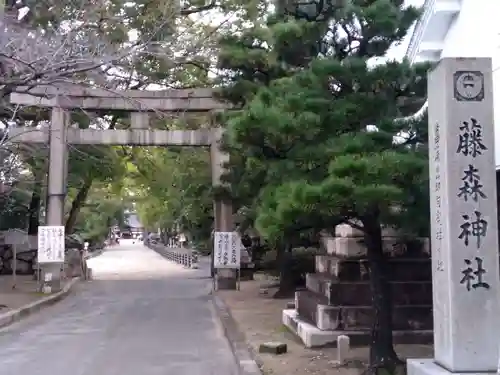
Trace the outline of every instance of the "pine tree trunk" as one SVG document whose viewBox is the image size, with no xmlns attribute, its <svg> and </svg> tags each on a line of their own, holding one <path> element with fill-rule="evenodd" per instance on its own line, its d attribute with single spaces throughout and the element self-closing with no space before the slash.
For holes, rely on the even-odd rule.
<svg viewBox="0 0 500 375">
<path fill-rule="evenodd" d="M 378 369 L 383 368 L 393 373 L 397 365 L 401 363 L 394 350 L 392 333 L 393 329 L 392 320 L 392 292 L 388 281 L 389 271 L 386 257 L 383 252 L 382 233 L 378 220 L 372 220 L 368 222 L 363 221 L 365 232 L 364 238 L 367 248 L 367 255 L 369 263 L 373 313 L 374 318 L 371 333 L 370 358 L 370 372 L 376 374 Z"/>
<path fill-rule="evenodd" d="M 273 298 L 286 298 L 290 296 L 294 291 L 293 278 L 289 265 L 290 264 L 289 260 L 291 256 L 291 252 L 292 250 L 291 246 L 287 244 L 277 251 L 277 265 L 279 269 L 279 288 L 273 296 Z"/>
</svg>

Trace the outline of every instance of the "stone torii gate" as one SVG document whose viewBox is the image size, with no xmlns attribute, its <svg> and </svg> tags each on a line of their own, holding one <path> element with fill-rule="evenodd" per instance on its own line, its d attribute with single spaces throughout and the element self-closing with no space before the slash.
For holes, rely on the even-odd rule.
<svg viewBox="0 0 500 375">
<path fill-rule="evenodd" d="M 43 129 L 9 128 L 9 141 L 16 143 L 49 144 L 49 164 L 47 198 L 47 216 L 46 225 L 55 226 L 64 225 L 64 205 L 67 189 L 66 184 L 67 180 L 68 144 L 81 145 L 173 146 L 185 146 L 210 147 L 212 178 L 213 185 L 220 185 L 223 172 L 223 163 L 228 160 L 228 155 L 220 151 L 219 144 L 223 129 L 217 128 L 194 130 L 158 130 L 149 128 L 150 112 L 207 112 L 230 108 L 226 105 L 214 99 L 212 89 L 150 91 L 131 90 L 111 91 L 72 85 L 61 87 L 36 87 L 25 93 L 13 93 L 10 98 L 12 104 L 52 108 L 50 126 Z M 77 109 L 91 111 L 116 110 L 130 113 L 131 128 L 122 130 L 77 129 L 69 127 L 69 111 Z M 230 201 L 214 200 L 214 227 L 216 231 L 233 231 L 232 206 Z M 218 288 L 223 289 L 236 289 L 236 275 L 234 270 L 222 270 L 218 271 Z M 43 265 L 42 278 L 47 273 L 53 274 L 50 286 L 53 291 L 61 288 L 60 264 Z"/>
</svg>

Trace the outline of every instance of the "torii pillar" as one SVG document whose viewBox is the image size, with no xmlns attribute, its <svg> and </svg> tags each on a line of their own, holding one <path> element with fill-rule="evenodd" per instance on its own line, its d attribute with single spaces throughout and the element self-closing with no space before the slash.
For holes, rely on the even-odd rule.
<svg viewBox="0 0 500 375">
<path fill-rule="evenodd" d="M 221 177 L 224 172 L 224 164 L 229 161 L 229 155 L 220 150 L 220 144 L 223 132 L 223 128 L 215 128 L 212 134 L 212 143 L 210 147 L 211 158 L 212 180 L 213 186 L 218 186 L 222 185 Z M 214 231 L 219 232 L 230 232 L 234 231 L 234 225 L 232 203 L 230 199 L 225 199 L 217 198 L 214 202 L 213 206 L 214 216 Z M 217 285 L 217 289 L 222 290 L 236 290 L 237 286 L 237 271 L 233 269 L 216 269 Z M 214 259 L 214 251 L 212 251 L 212 266 Z"/>
<path fill-rule="evenodd" d="M 62 108 L 58 107 L 52 108 L 51 121 L 49 132 L 49 156 L 48 179 L 47 198 L 46 221 L 45 225 L 50 226 L 57 226 L 64 225 L 64 208 L 67 191 L 67 175 L 68 163 L 67 140 L 67 131 L 69 123 L 69 113 Z M 52 293 L 61 290 L 61 278 L 64 263 L 43 263 L 39 265 L 41 273 L 41 291 Z"/>
</svg>

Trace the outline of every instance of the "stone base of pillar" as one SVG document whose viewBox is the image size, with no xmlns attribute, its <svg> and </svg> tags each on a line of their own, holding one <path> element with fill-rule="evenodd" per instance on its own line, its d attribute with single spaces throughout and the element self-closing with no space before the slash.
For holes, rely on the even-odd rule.
<svg viewBox="0 0 500 375">
<path fill-rule="evenodd" d="M 237 288 L 237 275 L 236 270 L 230 269 L 218 269 L 217 272 L 216 280 L 217 284 L 217 290 L 236 290 Z"/>
<path fill-rule="evenodd" d="M 59 263 L 52 263 L 48 264 L 40 264 L 40 292 L 45 294 L 49 294 L 58 292 L 62 290 L 62 284 L 61 280 L 62 274 L 61 269 L 62 271 L 63 264 Z"/>
<path fill-rule="evenodd" d="M 461 375 L 470 374 L 470 372 L 464 373 L 456 372 L 452 372 L 436 363 L 434 359 L 407 359 L 407 375 Z M 497 373 L 496 369 L 491 371 L 485 372 L 477 371 L 479 372 L 473 372 L 474 375 L 484 375 L 489 374 L 489 375 Z"/>
</svg>

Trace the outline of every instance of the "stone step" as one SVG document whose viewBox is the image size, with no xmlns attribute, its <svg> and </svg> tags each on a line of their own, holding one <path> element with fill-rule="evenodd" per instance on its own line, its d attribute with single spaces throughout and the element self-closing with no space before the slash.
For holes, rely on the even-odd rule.
<svg viewBox="0 0 500 375">
<path fill-rule="evenodd" d="M 337 338 L 341 335 L 345 335 L 349 336 L 351 346 L 368 346 L 371 341 L 371 335 L 369 330 L 362 331 L 342 330 L 321 330 L 314 325 L 304 320 L 298 315 L 296 310 L 292 309 L 284 309 L 282 316 L 282 321 L 285 326 L 300 338 L 306 347 L 311 348 L 318 348 L 328 346 L 336 346 Z M 395 344 L 416 344 L 425 345 L 432 344 L 433 338 L 433 334 L 432 330 L 405 331 L 401 331 L 393 330 L 393 339 Z"/>
<path fill-rule="evenodd" d="M 296 297 L 296 310 L 301 318 L 312 323 L 322 330 L 370 330 L 373 320 L 373 310 L 371 306 L 347 306 L 343 305 L 331 306 L 325 303 L 326 297 L 310 291 L 298 291 Z M 427 330 L 432 329 L 433 316 L 432 311 L 432 305 L 395 305 L 393 308 L 393 330 Z"/>
<path fill-rule="evenodd" d="M 328 254 L 346 258 L 353 257 L 365 257 L 367 250 L 362 237 L 324 237 L 322 240 L 322 245 Z M 393 258 L 405 254 L 411 254 L 415 255 L 423 253 L 430 255 L 430 249 L 429 240 L 426 238 L 420 238 L 410 241 L 400 237 L 383 237 L 383 244 L 384 252 Z"/>
<path fill-rule="evenodd" d="M 335 227 L 335 237 L 363 237 L 364 233 L 361 229 L 357 229 L 348 224 L 340 224 Z M 382 227 L 382 234 L 384 237 L 389 236 L 389 237 L 398 236 L 399 234 L 397 229 L 389 227 Z M 357 221 L 356 225 L 362 228 L 362 223 Z"/>
<path fill-rule="evenodd" d="M 328 299 L 324 295 L 312 292 L 308 290 L 301 291 L 295 291 L 295 309 L 297 310 L 298 314 L 303 320 L 315 325 L 318 319 L 317 314 L 317 306 L 322 305 L 328 305 Z"/>
<path fill-rule="evenodd" d="M 344 282 L 335 280 L 328 274 L 314 273 L 316 274 L 306 274 L 306 288 L 311 291 L 326 296 L 329 305 L 351 305 L 355 306 L 362 305 L 371 305 L 372 295 L 369 281 Z M 428 305 L 432 304 L 432 281 L 391 281 L 390 286 L 392 290 L 393 298 L 394 305 Z"/>
<path fill-rule="evenodd" d="M 368 261 L 365 259 L 347 259 L 329 255 L 316 255 L 315 260 L 315 268 L 316 272 L 331 275 L 332 279 L 336 279 L 340 281 L 365 281 L 369 279 L 369 274 Z M 389 272 L 388 276 L 391 281 L 431 281 L 432 271 L 431 258 L 422 256 L 424 257 L 406 258 L 389 258 Z"/>
</svg>

